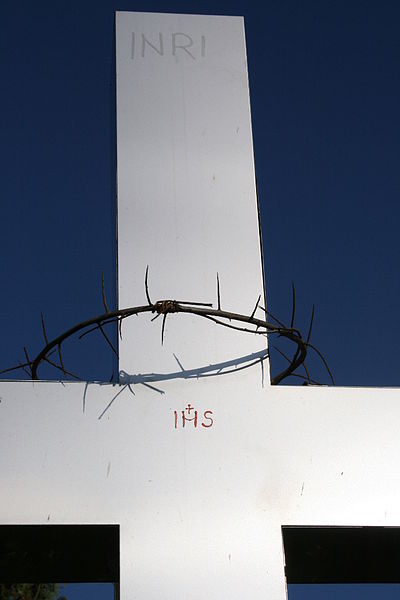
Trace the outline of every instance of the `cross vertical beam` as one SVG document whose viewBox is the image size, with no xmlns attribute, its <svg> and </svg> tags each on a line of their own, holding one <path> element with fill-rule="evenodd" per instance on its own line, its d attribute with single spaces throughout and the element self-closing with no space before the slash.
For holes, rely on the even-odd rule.
<svg viewBox="0 0 400 600">
<path fill-rule="evenodd" d="M 222 307 L 250 315 L 259 295 L 265 297 L 254 170 L 243 18 L 119 12 L 117 16 L 117 135 L 118 157 L 118 268 L 120 308 L 145 303 L 144 276 L 147 264 L 149 268 L 149 291 L 153 302 L 163 298 L 217 303 L 216 277 L 219 273 Z M 178 357 L 186 369 L 221 362 L 265 349 L 267 339 L 224 331 L 216 333 L 210 323 L 195 324 L 189 319 L 168 318 L 164 349 L 160 343 L 159 321 L 150 328 L 147 319 L 130 319 L 123 326 L 123 337 L 120 343 L 120 369 L 129 374 L 147 373 L 155 370 L 176 371 Z"/>
</svg>

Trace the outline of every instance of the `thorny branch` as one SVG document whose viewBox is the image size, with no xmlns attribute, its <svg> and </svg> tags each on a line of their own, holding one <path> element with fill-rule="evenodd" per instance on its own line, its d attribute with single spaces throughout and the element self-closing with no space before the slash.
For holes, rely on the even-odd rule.
<svg viewBox="0 0 400 600">
<path fill-rule="evenodd" d="M 104 331 L 104 325 L 111 323 L 117 323 L 121 337 L 121 326 L 124 319 L 143 313 L 155 314 L 152 321 L 162 315 L 161 338 L 161 344 L 164 342 L 166 316 L 171 313 L 186 313 L 210 320 L 218 325 L 243 332 L 258 335 L 269 335 L 273 334 L 293 342 L 295 346 L 294 354 L 291 358 L 277 349 L 289 364 L 285 369 L 271 378 L 271 384 L 275 386 L 289 376 L 301 377 L 307 383 L 313 384 L 317 383 L 311 378 L 306 365 L 306 360 L 309 349 L 314 351 L 322 361 L 334 386 L 333 376 L 325 359 L 321 353 L 310 341 L 314 315 L 314 306 L 306 339 L 294 325 L 295 319 L 295 289 L 292 283 L 292 310 L 290 326 L 286 325 L 261 306 L 259 296 L 251 313 L 247 315 L 226 311 L 221 308 L 220 279 L 217 273 L 217 308 L 213 308 L 213 304 L 208 303 L 174 300 L 160 300 L 153 303 L 150 297 L 148 282 L 148 266 L 145 275 L 145 293 L 147 301 L 146 305 L 132 307 L 110 311 L 106 302 L 104 287 L 104 275 L 102 275 L 102 294 L 103 304 L 106 312 L 77 324 L 50 341 L 48 339 L 43 316 L 41 316 L 43 334 L 46 344 L 34 359 L 29 358 L 26 348 L 24 348 L 26 362 L 10 368 L 0 371 L 0 375 L 18 369 L 22 369 L 29 374 L 32 380 L 39 380 L 38 371 L 41 364 L 45 362 L 60 370 L 66 375 L 79 379 L 76 375 L 66 370 L 64 366 L 61 351 L 62 344 L 69 338 L 79 333 L 79 339 L 94 331 L 99 330 L 116 355 L 117 351 Z M 266 318 L 261 319 L 254 316 L 259 308 L 263 311 Z M 58 355 L 59 364 L 48 359 L 55 351 Z M 296 371 L 302 365 L 306 375 L 299 375 Z M 267 317 L 271 318 L 274 322 L 269 321 Z M 262 358 L 255 362 L 262 362 Z"/>
</svg>

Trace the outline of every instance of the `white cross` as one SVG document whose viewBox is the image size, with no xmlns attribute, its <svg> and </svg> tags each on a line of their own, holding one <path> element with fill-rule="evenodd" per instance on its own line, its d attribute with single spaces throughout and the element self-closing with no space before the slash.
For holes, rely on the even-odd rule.
<svg viewBox="0 0 400 600">
<path fill-rule="evenodd" d="M 120 524 L 121 599 L 237 599 L 242 598 L 283 600 L 286 596 L 281 527 L 287 525 L 397 525 L 400 521 L 398 496 L 400 391 L 396 390 L 270 387 L 267 363 L 234 373 L 204 378 L 205 368 L 265 350 L 266 338 L 237 333 L 186 315 L 168 315 L 163 347 L 160 343 L 160 319 L 152 323 L 147 315 L 124 320 L 120 350 L 121 383 L 131 381 L 135 396 L 125 387 L 79 383 L 19 382 L 0 383 L 0 524 Z M 249 315 L 263 287 L 242 18 L 122 13 L 117 14 L 118 216 L 119 305 L 123 307 L 145 304 L 144 273 L 149 264 L 149 291 L 154 302 L 165 298 L 216 303 L 216 272 L 220 276 L 222 308 Z M 181 370 L 199 372 L 199 378 L 185 378 Z"/>
</svg>

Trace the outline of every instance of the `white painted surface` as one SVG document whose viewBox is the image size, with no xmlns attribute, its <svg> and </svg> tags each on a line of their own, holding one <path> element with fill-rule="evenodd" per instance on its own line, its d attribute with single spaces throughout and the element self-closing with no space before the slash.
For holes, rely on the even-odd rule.
<svg viewBox="0 0 400 600">
<path fill-rule="evenodd" d="M 144 289 L 145 268 L 148 264 L 151 300 L 169 299 L 216 302 L 216 273 L 220 275 L 222 309 L 251 314 L 259 294 L 264 295 L 254 171 L 243 19 L 239 17 L 226 17 L 118 12 L 117 18 L 117 91 L 119 307 L 147 304 Z M 120 347 L 120 368 L 129 374 L 177 371 L 174 353 L 188 370 L 265 350 L 266 339 L 227 331 L 198 319 L 173 315 L 168 317 L 164 348 L 160 343 L 160 319 L 150 326 L 148 315 L 125 322 Z"/>
<path fill-rule="evenodd" d="M 86 394 L 86 409 L 83 413 L 84 384 L 32 383 L 0 383 L 0 523 L 119 523 L 121 527 L 121 599 L 190 599 L 248 598 L 285 600 L 281 530 L 281 525 L 400 525 L 399 479 L 400 465 L 398 426 L 400 415 L 400 389 L 295 388 L 273 387 L 248 397 L 244 372 L 223 379 L 192 382 L 190 401 L 198 408 L 206 409 L 213 398 L 213 427 L 195 429 L 192 423 L 174 429 L 175 394 L 167 393 L 163 396 L 141 385 L 134 385 L 135 397 L 125 388 L 99 421 L 98 417 L 120 388 L 116 386 L 90 384 Z M 187 388 L 187 381 L 176 384 Z"/>
</svg>

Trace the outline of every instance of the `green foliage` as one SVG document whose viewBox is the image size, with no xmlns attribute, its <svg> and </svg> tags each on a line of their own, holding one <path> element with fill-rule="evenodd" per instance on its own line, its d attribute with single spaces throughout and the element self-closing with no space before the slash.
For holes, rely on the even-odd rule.
<svg viewBox="0 0 400 600">
<path fill-rule="evenodd" d="M 57 600 L 58 588 L 58 584 L 19 583 L 21 584 L 0 584 L 0 600 Z"/>
</svg>

